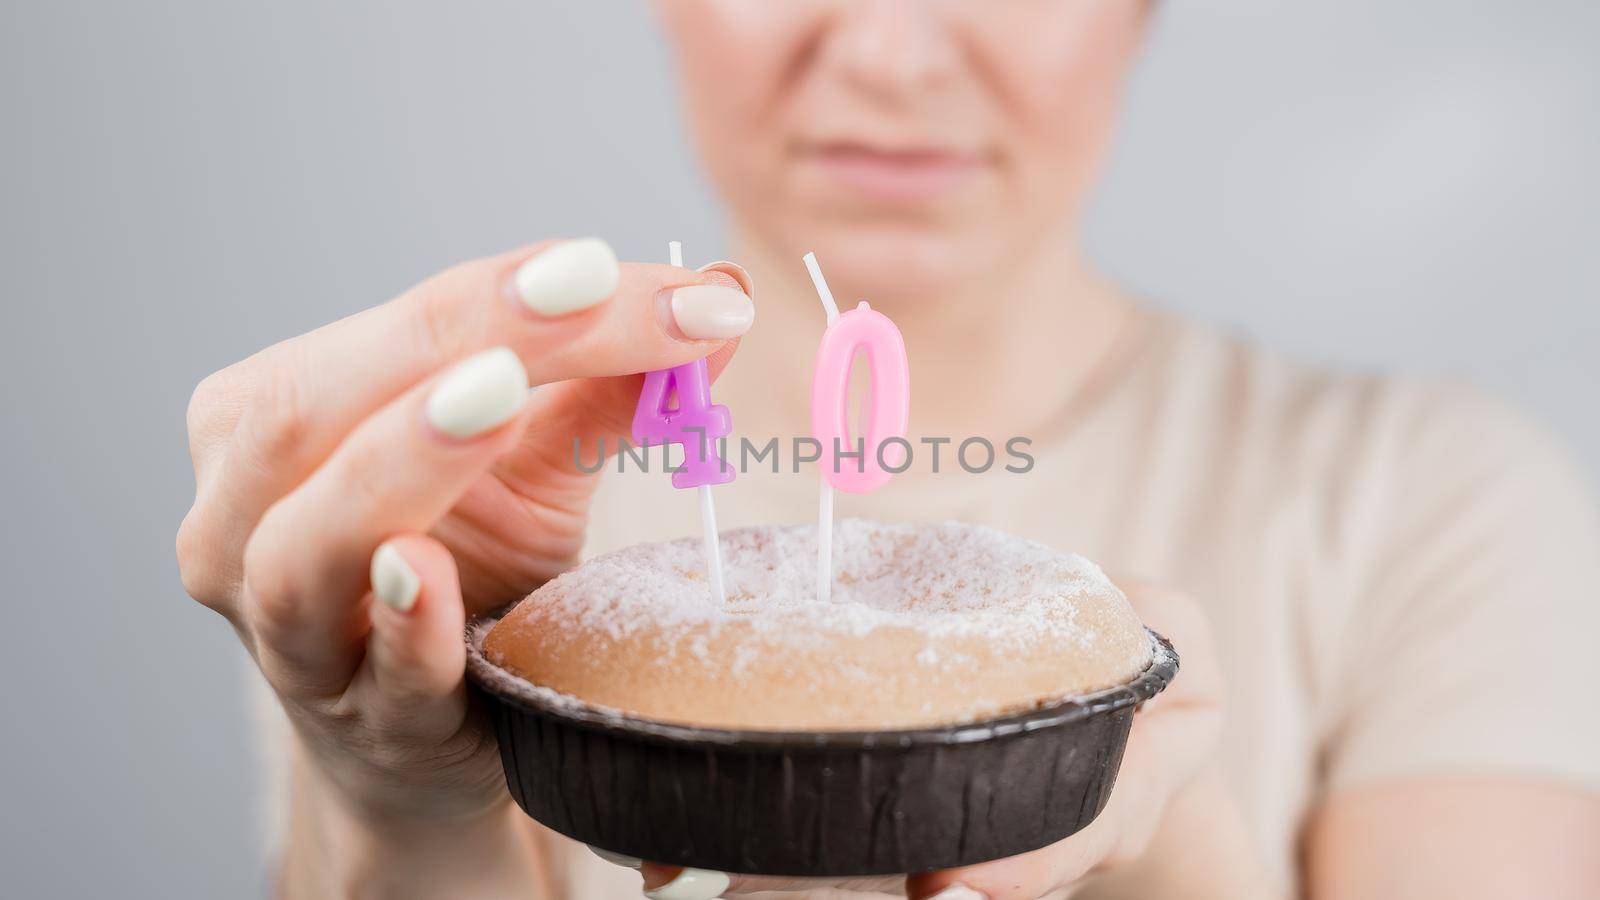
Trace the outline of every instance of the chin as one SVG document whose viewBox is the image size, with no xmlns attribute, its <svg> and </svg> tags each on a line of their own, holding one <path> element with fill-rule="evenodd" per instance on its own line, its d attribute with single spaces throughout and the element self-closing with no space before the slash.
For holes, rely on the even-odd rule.
<svg viewBox="0 0 1600 900">
<path fill-rule="evenodd" d="M 999 242 L 968 230 L 922 224 L 917 225 L 827 221 L 797 224 L 786 230 L 784 243 L 796 259 L 808 251 L 815 252 L 841 309 L 853 307 L 863 299 L 886 310 L 933 301 L 953 288 L 984 277 L 1000 264 Z"/>
</svg>

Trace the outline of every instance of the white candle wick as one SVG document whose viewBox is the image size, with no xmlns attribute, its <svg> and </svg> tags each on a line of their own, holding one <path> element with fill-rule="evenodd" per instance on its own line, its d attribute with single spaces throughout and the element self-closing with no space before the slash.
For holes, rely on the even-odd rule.
<svg viewBox="0 0 1600 900">
<path fill-rule="evenodd" d="M 817 596 L 819 604 L 828 602 L 831 596 L 831 556 L 834 489 L 825 476 L 820 478 L 819 512 L 817 536 L 818 540 Z M 839 309 L 813 252 L 808 252 L 803 256 L 804 262 L 825 312 L 827 326 L 833 325 L 839 316 Z"/>
<path fill-rule="evenodd" d="M 720 550 L 719 532 L 717 527 L 714 502 L 710 484 L 699 486 L 699 495 L 708 578 L 713 596 L 720 604 L 727 601 L 723 565 Z M 683 268 L 682 244 L 677 241 L 669 241 L 669 263 L 675 267 Z"/>
<path fill-rule="evenodd" d="M 804 261 L 816 291 L 826 314 L 826 323 L 830 326 L 836 321 L 839 315 L 839 310 L 831 291 L 820 269 L 814 253 L 809 252 L 804 255 Z"/>
<path fill-rule="evenodd" d="M 721 603 L 725 603 L 727 599 L 714 504 L 710 485 L 700 485 L 699 492 L 708 574 L 713 596 Z"/>
</svg>

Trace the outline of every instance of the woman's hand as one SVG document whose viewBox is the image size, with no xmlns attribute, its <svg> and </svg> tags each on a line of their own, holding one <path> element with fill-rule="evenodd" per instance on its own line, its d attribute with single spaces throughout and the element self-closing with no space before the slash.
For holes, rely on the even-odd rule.
<svg viewBox="0 0 1600 900">
<path fill-rule="evenodd" d="M 1199 779 L 1212 759 L 1221 724 L 1223 683 L 1202 610 L 1188 596 L 1147 585 L 1118 581 L 1144 622 L 1170 639 L 1181 655 L 1181 672 L 1170 687 L 1137 713 L 1116 783 L 1106 808 L 1087 828 L 1055 844 L 1023 855 L 962 868 L 893 878 L 831 882 L 709 873 L 644 863 L 643 872 L 648 896 L 681 900 L 697 900 L 767 891 L 807 891 L 827 887 L 837 891 L 901 891 L 914 900 L 1022 900 L 1071 896 L 1095 876 L 1112 875 L 1134 867 L 1159 830 L 1169 806 L 1189 795 L 1214 799 L 1221 794 L 1201 789 L 1216 783 Z M 1191 872 L 1180 893 L 1162 893 L 1158 896 L 1249 898 L 1254 892 L 1253 861 L 1237 857 L 1250 851 L 1234 841 L 1227 859 Z M 1222 822 L 1224 810 L 1212 809 Z M 1202 833 L 1191 840 L 1207 841 Z"/>
<path fill-rule="evenodd" d="M 620 264 L 604 242 L 586 239 L 544 245 L 451 268 L 382 305 L 265 350 L 202 381 L 187 413 L 198 495 L 177 536 L 178 559 L 187 591 L 228 619 L 281 701 L 299 737 L 297 781 L 310 780 L 295 811 L 296 829 L 310 815 L 308 848 L 325 848 L 328 828 L 348 826 L 363 832 L 357 852 L 376 872 L 387 839 L 414 848 L 478 829 L 505 834 L 507 796 L 492 735 L 469 707 L 464 680 L 464 617 L 511 602 L 573 563 L 583 541 L 586 510 L 596 480 L 574 466 L 574 443 L 626 435 L 641 382 L 636 373 L 709 357 L 715 375 L 754 318 L 743 274 L 736 266 L 700 273 L 659 265 Z M 286 872 L 303 870 L 292 842 Z"/>
</svg>

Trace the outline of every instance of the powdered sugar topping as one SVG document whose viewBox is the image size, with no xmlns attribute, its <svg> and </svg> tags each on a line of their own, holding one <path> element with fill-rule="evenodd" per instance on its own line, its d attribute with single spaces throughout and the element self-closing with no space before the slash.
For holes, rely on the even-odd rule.
<svg viewBox="0 0 1600 900">
<path fill-rule="evenodd" d="M 820 604 L 815 595 L 816 529 L 809 526 L 745 528 L 721 536 L 729 599 L 720 603 L 708 588 L 701 542 L 694 538 L 633 546 L 600 556 L 546 584 L 526 600 L 583 629 L 621 639 L 641 627 L 666 632 L 691 628 L 699 638 L 727 622 L 742 621 L 762 633 L 790 631 L 795 642 L 841 634 L 863 636 L 884 626 L 915 629 L 932 637 L 979 637 L 1022 645 L 1047 640 L 1065 649 L 1090 647 L 1095 639 L 1094 623 L 1080 620 L 1078 598 L 1120 596 L 1099 568 L 1088 560 L 982 526 L 953 522 L 933 524 L 886 524 L 848 518 L 837 523 L 833 537 L 834 583 L 829 601 Z M 916 658 L 919 666 L 941 666 L 940 652 L 931 648 Z"/>
</svg>

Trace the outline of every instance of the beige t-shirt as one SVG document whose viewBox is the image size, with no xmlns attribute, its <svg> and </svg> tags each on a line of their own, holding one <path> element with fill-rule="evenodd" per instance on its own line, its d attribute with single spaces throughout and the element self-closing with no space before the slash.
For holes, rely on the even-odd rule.
<svg viewBox="0 0 1600 900">
<path fill-rule="evenodd" d="M 1559 445 L 1504 407 L 1466 390 L 1432 383 L 1337 374 L 1287 361 L 1241 341 L 1161 316 L 1150 316 L 1100 391 L 1032 439 L 1032 471 L 966 474 L 944 447 L 938 476 L 916 468 L 873 495 L 838 495 L 837 514 L 905 521 L 955 519 L 986 524 L 1092 558 L 1108 571 L 1168 583 L 1194 595 L 1211 615 L 1230 694 L 1221 759 L 1263 861 L 1285 888 L 1293 883 L 1297 827 L 1321 795 L 1352 785 L 1434 772 L 1536 777 L 1600 789 L 1600 706 L 1591 693 L 1593 643 L 1600 638 L 1600 521 L 1589 485 Z M 589 552 L 695 533 L 698 512 L 694 493 L 674 491 L 660 472 L 616 474 L 612 465 L 593 510 Z M 783 472 L 753 471 L 716 490 L 720 526 L 815 521 L 818 483 L 812 466 L 793 475 L 785 453 Z M 576 898 L 637 897 L 638 875 L 601 862 L 563 838 L 553 840 L 569 861 L 567 894 Z M 739 426 L 736 391 L 718 387 Z"/>
</svg>

